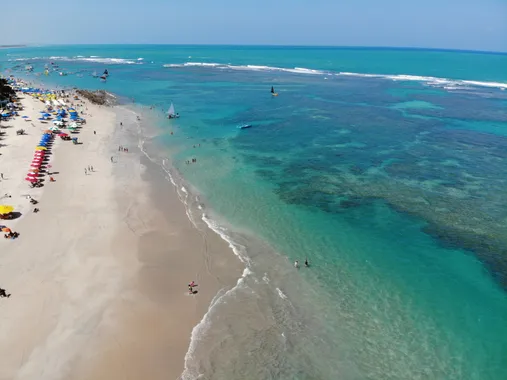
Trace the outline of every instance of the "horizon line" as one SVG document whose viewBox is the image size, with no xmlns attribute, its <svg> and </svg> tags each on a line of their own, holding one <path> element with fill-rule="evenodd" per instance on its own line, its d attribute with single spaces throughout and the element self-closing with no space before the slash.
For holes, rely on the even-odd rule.
<svg viewBox="0 0 507 380">
<path fill-rule="evenodd" d="M 3 45 L 3 49 L 15 48 L 32 47 L 70 46 L 157 46 L 174 46 L 197 47 L 252 47 L 281 48 L 285 47 L 302 48 L 317 48 L 352 49 L 391 50 L 422 50 L 435 51 L 458 52 L 506 55 L 507 51 L 463 49 L 455 48 L 422 47 L 412 46 L 379 46 L 357 45 L 320 45 L 316 44 L 312 45 L 282 44 L 229 44 L 215 43 L 203 44 L 193 43 L 189 44 L 177 43 L 78 43 L 72 44 L 68 43 L 58 44 L 17 44 Z"/>
</svg>

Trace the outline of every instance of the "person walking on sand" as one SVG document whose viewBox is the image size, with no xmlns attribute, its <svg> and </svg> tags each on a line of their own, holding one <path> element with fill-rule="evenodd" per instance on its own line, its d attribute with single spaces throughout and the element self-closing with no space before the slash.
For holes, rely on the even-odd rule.
<svg viewBox="0 0 507 380">
<path fill-rule="evenodd" d="M 85 167 L 84 172 L 86 176 L 87 174 L 87 169 Z"/>
<path fill-rule="evenodd" d="M 93 166 L 90 166 L 92 172 L 94 172 L 94 170 Z"/>
<path fill-rule="evenodd" d="M 3 298 L 8 298 L 12 295 L 11 294 L 7 294 L 5 289 L 1 288 L 0 289 L 0 297 Z"/>
</svg>

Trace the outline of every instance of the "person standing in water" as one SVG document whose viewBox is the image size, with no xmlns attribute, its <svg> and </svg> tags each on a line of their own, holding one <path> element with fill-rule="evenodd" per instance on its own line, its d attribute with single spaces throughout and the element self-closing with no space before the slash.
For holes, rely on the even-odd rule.
<svg viewBox="0 0 507 380">
<path fill-rule="evenodd" d="M 299 269 L 300 265 L 299 267 L 299 262 L 297 259 L 294 263 L 294 267 L 297 269 Z"/>
<path fill-rule="evenodd" d="M 308 268 L 310 265 L 308 260 L 306 257 L 305 262 L 304 264 L 306 265 L 304 266 Z"/>
</svg>

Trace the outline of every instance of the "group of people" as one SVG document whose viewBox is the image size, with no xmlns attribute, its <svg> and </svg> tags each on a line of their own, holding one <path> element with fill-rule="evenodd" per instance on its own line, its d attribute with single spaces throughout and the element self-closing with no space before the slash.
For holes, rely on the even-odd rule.
<svg viewBox="0 0 507 380">
<path fill-rule="evenodd" d="M 19 237 L 19 233 L 17 232 L 9 231 L 8 233 L 4 234 L 4 238 L 7 239 L 17 239 L 15 238 Z"/>
<path fill-rule="evenodd" d="M 89 165 L 88 167 L 84 169 L 85 176 L 86 175 L 89 173 L 94 172 L 94 170 L 93 166 Z"/>
<path fill-rule="evenodd" d="M 297 269 L 301 268 L 300 267 L 299 261 L 297 259 L 294 264 L 294 267 Z M 306 258 L 304 263 L 305 267 L 309 268 L 310 264 L 307 258 Z"/>
</svg>

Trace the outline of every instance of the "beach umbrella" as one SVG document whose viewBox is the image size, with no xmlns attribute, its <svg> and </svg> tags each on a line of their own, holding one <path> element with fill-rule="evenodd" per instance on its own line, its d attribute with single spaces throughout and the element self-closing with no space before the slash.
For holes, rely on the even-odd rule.
<svg viewBox="0 0 507 380">
<path fill-rule="evenodd" d="M 2 232 L 4 232 L 9 233 L 13 231 L 9 228 L 5 226 L 2 227 Z"/>
<path fill-rule="evenodd" d="M 28 172 L 32 172 L 37 173 L 41 170 L 37 168 L 33 168 L 28 170 L 30 171 Z"/>
<path fill-rule="evenodd" d="M 26 177 L 25 179 L 26 181 L 34 183 L 38 181 L 36 178 L 34 178 Z"/>
<path fill-rule="evenodd" d="M 36 178 L 38 175 L 35 173 L 34 173 L 31 172 L 27 174 L 27 177 L 32 178 Z"/>
<path fill-rule="evenodd" d="M 27 119 L 30 117 L 28 116 L 22 116 L 22 118 Z"/>
<path fill-rule="evenodd" d="M 32 163 L 30 166 L 33 168 L 40 168 L 41 164 L 42 163 Z"/>
<path fill-rule="evenodd" d="M 38 146 L 34 149 L 41 151 L 39 150 L 47 150 L 47 148 L 42 146 Z"/>
<path fill-rule="evenodd" d="M 0 205 L 0 215 L 5 214 L 11 213 L 14 209 L 14 207 L 6 205 Z"/>
</svg>

